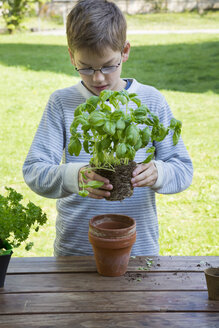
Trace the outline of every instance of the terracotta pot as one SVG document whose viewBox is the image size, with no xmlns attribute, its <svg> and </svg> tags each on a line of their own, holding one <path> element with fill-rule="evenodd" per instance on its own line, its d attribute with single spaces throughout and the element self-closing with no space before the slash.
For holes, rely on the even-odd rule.
<svg viewBox="0 0 219 328">
<path fill-rule="evenodd" d="M 130 256 L 132 246 L 136 240 L 136 224 L 134 219 L 130 217 L 125 215 L 113 214 L 102 214 L 104 215 L 99 215 L 92 218 L 89 223 L 89 240 L 92 245 L 95 257 L 97 269 L 98 273 L 104 276 L 121 276 L 126 272 Z"/>
<path fill-rule="evenodd" d="M 219 300 L 219 267 L 217 268 L 209 268 L 204 270 L 206 280 L 208 291 L 208 295 L 210 300 Z"/>
<path fill-rule="evenodd" d="M 4 287 L 5 278 L 9 262 L 10 262 L 10 259 L 13 252 L 11 250 L 11 253 L 7 255 L 1 255 L 0 258 L 0 288 Z"/>
</svg>

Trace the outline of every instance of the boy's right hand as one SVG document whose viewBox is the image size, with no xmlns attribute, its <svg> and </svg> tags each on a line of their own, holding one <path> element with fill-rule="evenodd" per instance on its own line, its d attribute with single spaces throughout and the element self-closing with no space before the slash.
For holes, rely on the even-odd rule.
<svg viewBox="0 0 219 328">
<path fill-rule="evenodd" d="M 79 171 L 78 180 L 79 178 L 79 183 L 85 183 L 85 184 L 90 181 L 97 181 L 104 182 L 104 183 L 101 187 L 96 189 L 91 188 L 87 188 L 85 189 L 89 192 L 88 197 L 96 199 L 102 199 L 110 196 L 110 192 L 109 191 L 113 189 L 113 186 L 111 185 L 109 180 L 99 175 L 92 170 L 89 170 L 88 167 L 82 167 Z M 83 173 L 87 178 L 87 180 L 83 179 L 81 172 L 82 170 L 83 172 Z"/>
</svg>

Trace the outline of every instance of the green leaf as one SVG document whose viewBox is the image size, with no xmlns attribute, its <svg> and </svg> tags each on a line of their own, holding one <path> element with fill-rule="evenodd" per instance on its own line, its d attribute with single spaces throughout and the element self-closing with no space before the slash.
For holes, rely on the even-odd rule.
<svg viewBox="0 0 219 328">
<path fill-rule="evenodd" d="M 149 143 L 151 135 L 151 129 L 150 131 L 149 127 L 145 127 L 141 132 L 142 144 L 143 146 L 147 146 L 148 142 Z"/>
<path fill-rule="evenodd" d="M 145 116 L 136 116 L 134 121 L 136 122 L 134 123 L 143 124 L 145 123 Z"/>
<path fill-rule="evenodd" d="M 96 142 L 95 146 L 97 153 L 102 152 L 102 145 L 101 141 L 97 141 L 99 142 Z"/>
<path fill-rule="evenodd" d="M 95 111 L 91 113 L 88 118 L 88 122 L 89 122 L 91 126 L 102 126 L 105 122 L 105 117 L 104 113 L 98 112 L 99 111 Z"/>
<path fill-rule="evenodd" d="M 35 244 L 32 242 L 29 242 L 27 245 L 26 243 L 25 250 L 29 251 L 33 246 Z"/>
<path fill-rule="evenodd" d="M 135 111 L 134 109 L 133 115 L 134 113 L 134 116 L 146 116 L 147 114 L 147 108 L 146 110 L 145 106 L 141 105 L 143 106 L 138 107 Z"/>
<path fill-rule="evenodd" d="M 87 197 L 89 194 L 90 193 L 86 190 L 82 190 L 78 192 L 79 195 L 83 197 Z"/>
<path fill-rule="evenodd" d="M 174 147 L 178 142 L 180 137 L 180 133 L 181 132 L 175 131 L 173 135 L 173 141 Z"/>
<path fill-rule="evenodd" d="M 125 96 L 129 101 L 129 94 L 126 89 L 124 89 L 120 91 L 119 94 L 123 96 Z"/>
<path fill-rule="evenodd" d="M 89 154 L 89 144 L 88 140 L 84 140 L 83 145 L 83 149 L 84 147 L 85 152 Z"/>
<path fill-rule="evenodd" d="M 128 99 L 124 96 L 122 95 L 118 95 L 117 94 L 116 99 L 122 103 L 122 105 L 124 105 L 128 103 Z"/>
<path fill-rule="evenodd" d="M 127 127 L 125 132 L 126 134 L 126 139 L 128 143 L 129 144 L 133 146 L 136 144 L 139 138 L 139 132 L 137 127 L 133 124 Z"/>
<path fill-rule="evenodd" d="M 110 137 L 108 137 L 104 138 L 101 142 L 102 151 L 103 150 L 108 149 L 110 147 L 111 141 Z"/>
<path fill-rule="evenodd" d="M 86 123 L 87 124 L 84 124 L 81 128 L 84 132 L 85 133 L 91 128 L 90 124 Z"/>
<path fill-rule="evenodd" d="M 124 130 L 117 130 L 116 132 L 116 136 L 117 140 L 120 140 L 122 138 L 123 141 L 125 134 L 124 135 Z"/>
<path fill-rule="evenodd" d="M 170 127 L 171 129 L 180 128 L 180 130 L 182 126 L 182 122 L 178 120 L 177 120 L 174 118 L 172 118 L 170 122 Z"/>
<path fill-rule="evenodd" d="M 104 102 L 101 106 L 101 111 L 103 111 L 105 113 L 111 113 L 112 109 L 110 106 L 105 103 Z"/>
<path fill-rule="evenodd" d="M 101 91 L 101 92 L 99 96 L 99 100 L 100 98 L 102 102 L 104 102 L 108 99 L 109 99 L 110 96 L 113 95 L 113 91 L 111 90 L 105 90 Z"/>
<path fill-rule="evenodd" d="M 99 126 L 95 126 L 94 129 L 99 133 L 97 134 L 101 136 L 106 134 L 106 133 L 103 128 L 103 125 Z"/>
<path fill-rule="evenodd" d="M 153 146 L 149 148 L 148 148 L 146 152 L 147 153 L 152 153 L 141 163 L 148 163 L 153 159 L 156 148 Z"/>
<path fill-rule="evenodd" d="M 99 162 L 102 163 L 104 162 L 104 154 L 101 150 L 101 152 L 98 152 L 97 155 Z"/>
<path fill-rule="evenodd" d="M 112 113 L 110 117 L 112 120 L 114 120 L 112 119 L 118 120 L 122 117 L 124 117 L 124 112 L 121 110 L 116 110 L 113 112 Z"/>
<path fill-rule="evenodd" d="M 131 101 L 137 104 L 138 108 L 141 104 L 141 100 L 140 99 L 136 97 L 132 97 Z"/>
<path fill-rule="evenodd" d="M 136 152 L 134 148 L 129 145 L 128 144 L 127 149 L 126 157 L 130 159 L 130 160 L 134 160 Z"/>
<path fill-rule="evenodd" d="M 84 103 L 82 104 L 81 104 L 75 109 L 74 113 L 74 117 L 79 116 L 77 115 L 82 115 L 82 112 L 84 112 L 86 108 L 86 104 Z"/>
<path fill-rule="evenodd" d="M 125 143 L 119 143 L 121 144 L 117 145 L 116 150 L 116 154 L 117 158 L 124 158 L 127 150 Z"/>
<path fill-rule="evenodd" d="M 142 163 L 148 163 L 152 160 L 154 155 L 152 154 L 148 156 Z"/>
<path fill-rule="evenodd" d="M 77 133 L 77 130 L 75 126 L 74 128 L 73 122 L 70 127 L 70 132 L 74 137 Z"/>
<path fill-rule="evenodd" d="M 179 130 L 181 131 L 182 126 L 182 122 L 178 120 L 177 121 L 177 125 L 176 125 Z"/>
<path fill-rule="evenodd" d="M 126 126 L 125 121 L 123 119 L 119 119 L 116 123 L 116 128 L 120 130 L 124 130 Z"/>
<path fill-rule="evenodd" d="M 77 128 L 79 124 L 83 125 L 87 125 L 87 121 L 86 120 L 82 115 L 79 115 L 75 117 L 73 123 L 73 127 Z"/>
<path fill-rule="evenodd" d="M 116 98 L 115 100 L 115 96 L 113 94 L 109 99 L 110 104 L 112 104 L 117 111 L 119 108 L 119 102 Z"/>
<path fill-rule="evenodd" d="M 85 171 L 83 170 L 81 170 L 81 174 L 84 180 L 88 180 L 88 178 L 85 174 Z M 83 184 L 79 184 L 80 187 L 83 187 Z"/>
<path fill-rule="evenodd" d="M 126 126 L 130 124 L 132 122 L 132 118 L 130 114 L 126 114 L 128 115 L 125 115 L 124 119 L 126 124 Z"/>
<path fill-rule="evenodd" d="M 115 123 L 110 121 L 106 121 L 104 125 L 103 129 L 106 133 L 110 135 L 114 135 L 116 131 L 116 125 Z"/>
<path fill-rule="evenodd" d="M 153 120 L 153 124 L 155 124 L 155 125 L 159 123 L 159 119 L 155 114 L 151 113 L 150 114 Z"/>
<path fill-rule="evenodd" d="M 142 146 L 142 141 L 140 137 L 134 147 L 135 151 L 138 151 Z"/>
<path fill-rule="evenodd" d="M 82 148 L 81 143 L 79 139 L 73 138 L 71 136 L 70 141 L 70 142 L 68 146 L 68 150 L 71 156 L 73 156 L 74 153 L 76 155 L 74 156 L 79 156 L 81 149 Z"/>
<path fill-rule="evenodd" d="M 130 99 L 134 98 L 138 96 L 136 93 L 130 93 L 129 96 Z"/>
<path fill-rule="evenodd" d="M 173 129 L 174 129 L 177 124 L 177 120 L 174 118 L 172 118 L 170 122 L 170 128 Z"/>
<path fill-rule="evenodd" d="M 93 180 L 91 181 L 90 181 L 83 187 L 86 188 L 91 188 L 95 189 L 99 188 L 104 185 L 104 182 Z"/>
<path fill-rule="evenodd" d="M 154 123 L 150 118 L 146 118 L 144 121 L 144 123 L 150 126 L 153 126 L 154 124 Z"/>
<path fill-rule="evenodd" d="M 169 129 L 166 129 L 162 123 L 158 123 L 158 125 L 155 125 L 152 130 L 152 139 L 159 142 L 163 140 L 164 140 L 164 139 L 168 133 Z"/>
<path fill-rule="evenodd" d="M 152 147 L 148 148 L 146 152 L 146 153 L 150 153 L 154 154 L 154 153 L 156 149 L 153 145 Z"/>
<path fill-rule="evenodd" d="M 86 109 L 88 112 L 89 113 L 93 112 L 96 108 L 98 104 L 99 98 L 98 96 L 91 96 L 88 100 L 87 98 L 86 105 Z"/>
<path fill-rule="evenodd" d="M 149 148 L 148 148 L 146 152 L 147 153 L 152 153 L 141 163 L 148 163 L 153 159 L 156 148 L 153 146 Z"/>
</svg>

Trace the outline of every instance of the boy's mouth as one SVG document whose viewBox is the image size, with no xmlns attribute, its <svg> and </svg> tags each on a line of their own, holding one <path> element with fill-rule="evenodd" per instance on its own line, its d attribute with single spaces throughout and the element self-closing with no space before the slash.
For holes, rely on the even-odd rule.
<svg viewBox="0 0 219 328">
<path fill-rule="evenodd" d="M 104 86 L 93 86 L 96 90 L 101 91 L 107 89 L 108 86 L 106 85 L 102 85 Z"/>
</svg>

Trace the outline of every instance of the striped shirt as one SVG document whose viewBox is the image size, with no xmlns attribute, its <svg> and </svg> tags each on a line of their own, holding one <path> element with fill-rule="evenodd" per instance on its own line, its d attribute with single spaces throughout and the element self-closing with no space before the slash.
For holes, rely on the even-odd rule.
<svg viewBox="0 0 219 328">
<path fill-rule="evenodd" d="M 58 199 L 57 204 L 56 237 L 54 244 L 54 252 L 55 256 L 72 255 L 89 255 L 93 254 L 92 248 L 88 240 L 88 234 L 89 220 L 97 214 L 112 213 L 126 214 L 136 219 L 137 233 L 137 239 L 132 249 L 132 255 L 159 255 L 159 233 L 155 197 L 155 193 L 168 194 L 181 192 L 191 184 L 193 172 L 192 163 L 181 137 L 176 147 L 173 145 L 171 132 L 162 142 L 154 142 L 156 152 L 154 162 L 158 171 L 158 179 L 152 187 L 135 188 L 132 196 L 122 201 L 109 202 L 104 199 L 96 200 L 88 197 L 84 198 L 78 195 L 78 170 L 89 163 L 90 157 L 83 149 L 78 157 L 68 154 L 68 145 L 70 137 L 70 126 L 74 117 L 74 111 L 78 105 L 85 102 L 92 94 L 80 82 L 74 86 L 55 91 L 51 96 L 48 102 L 23 167 L 23 173 L 25 181 L 31 189 L 41 196 Z M 137 93 L 142 103 L 147 105 L 151 112 L 157 115 L 164 126 L 168 126 L 173 115 L 163 95 L 153 87 L 140 84 L 134 78 L 127 92 L 132 93 Z M 146 157 L 146 149 L 141 149 L 136 153 L 135 162 L 142 162 Z M 153 146 L 149 143 L 148 147 Z"/>
</svg>

